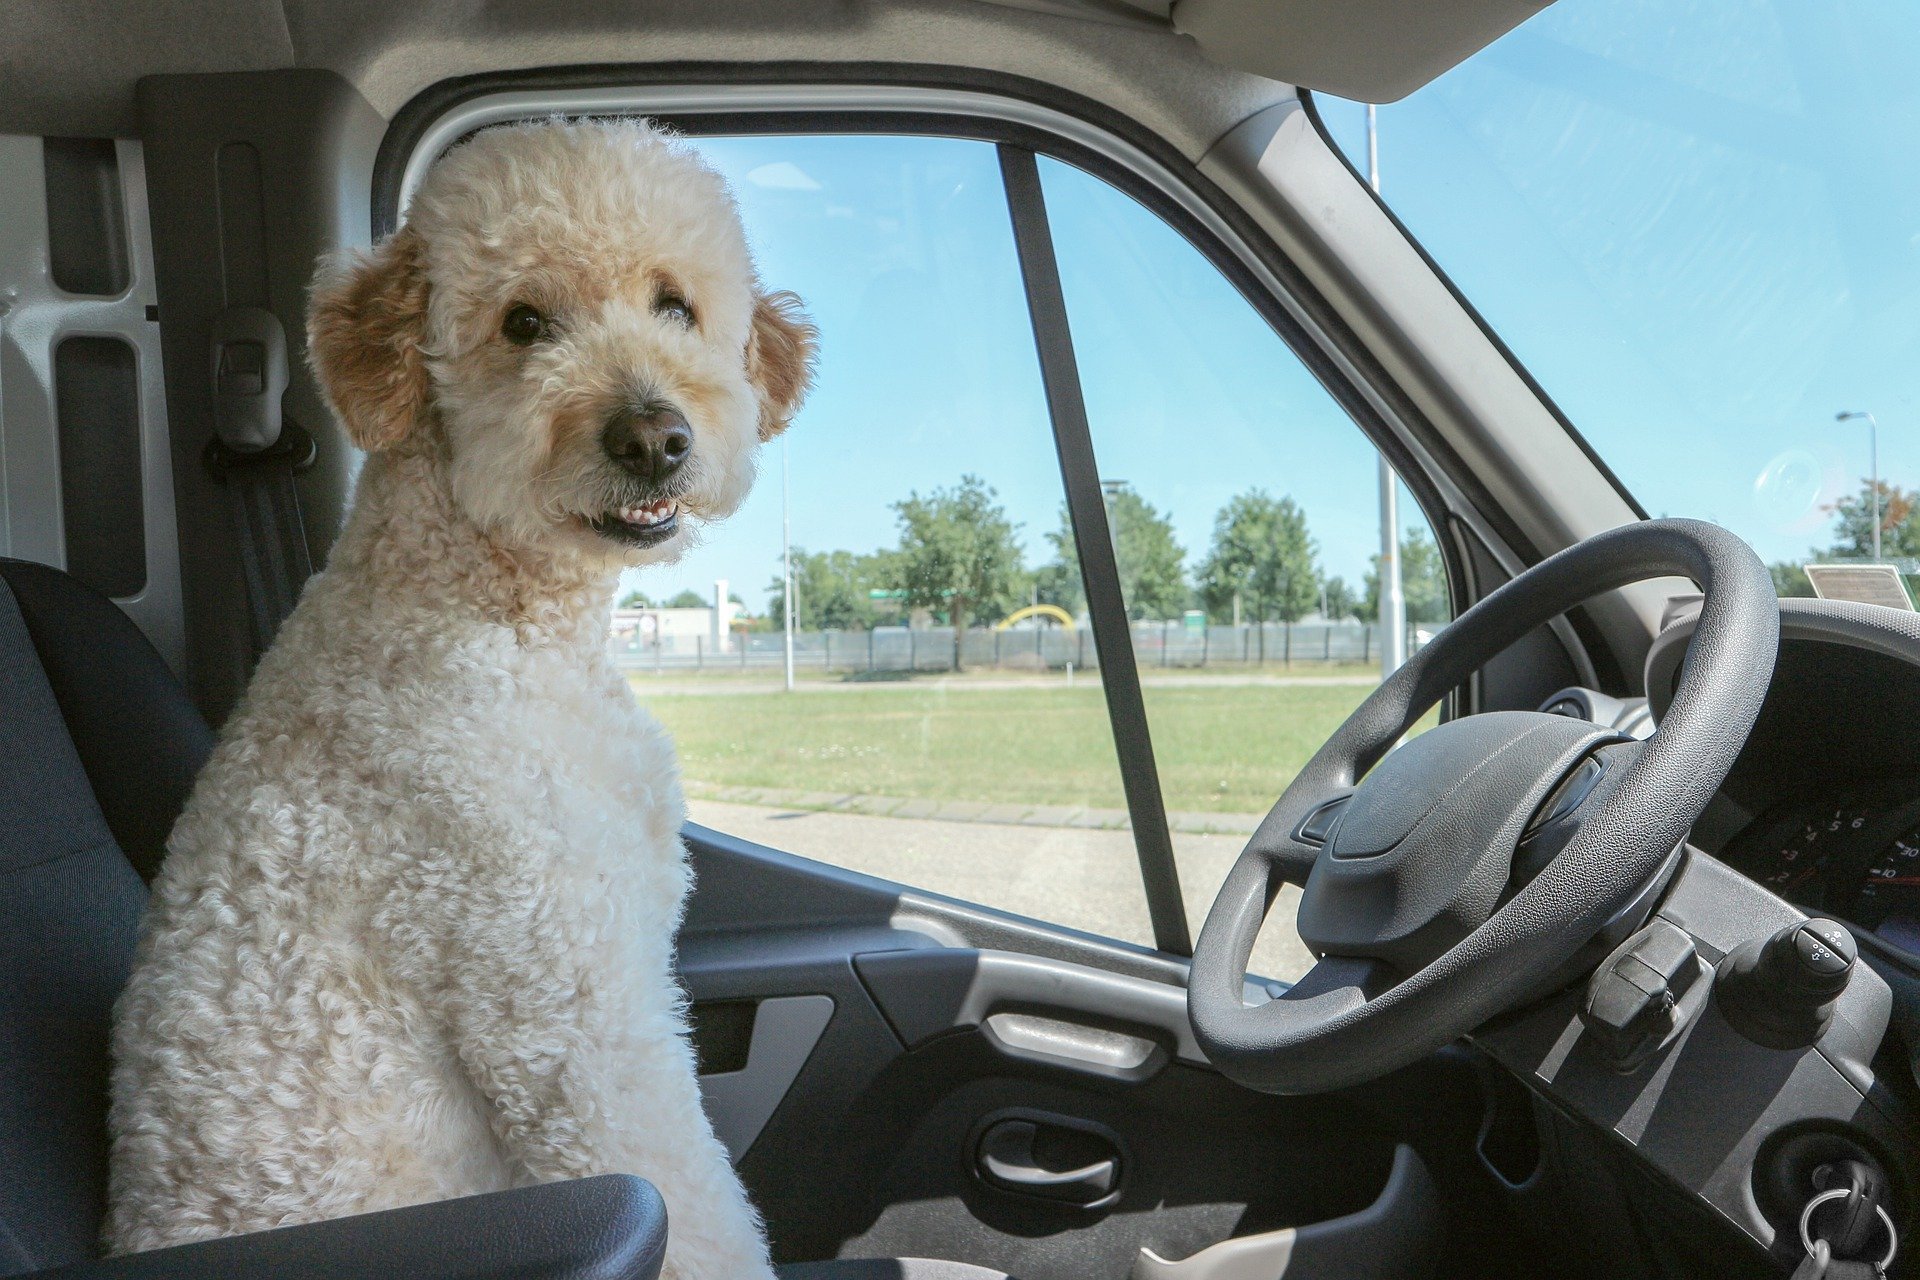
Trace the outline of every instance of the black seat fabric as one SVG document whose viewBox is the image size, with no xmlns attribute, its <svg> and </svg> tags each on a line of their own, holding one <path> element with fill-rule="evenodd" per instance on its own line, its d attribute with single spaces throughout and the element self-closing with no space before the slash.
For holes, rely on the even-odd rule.
<svg viewBox="0 0 1920 1280">
<path fill-rule="evenodd" d="M 788 1265 L 778 1269 L 779 1280 L 1011 1280 L 1003 1273 L 949 1261 L 912 1259 L 866 1259 L 827 1261 Z"/>
<path fill-rule="evenodd" d="M 155 865 L 164 837 L 211 737 L 149 642 L 115 606 L 57 571 L 0 559 L 0 1274 L 13 1274 L 93 1257 L 104 1207 L 107 1162 L 106 1099 L 111 1008 L 128 973 L 147 890 L 117 837 L 136 844 Z"/>
<path fill-rule="evenodd" d="M 164 842 L 214 744 L 214 736 L 168 666 L 142 633 L 114 603 L 62 572 L 31 562 L 0 558 L 0 583 L 9 589 L 93 793 L 115 841 L 144 879 L 151 880 L 164 854 Z"/>
</svg>

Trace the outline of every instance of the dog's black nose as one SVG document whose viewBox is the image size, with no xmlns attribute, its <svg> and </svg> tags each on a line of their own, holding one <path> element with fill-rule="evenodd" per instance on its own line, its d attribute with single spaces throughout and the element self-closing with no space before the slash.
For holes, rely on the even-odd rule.
<svg viewBox="0 0 1920 1280">
<path fill-rule="evenodd" d="M 610 458 L 639 479 L 657 484 L 663 482 L 679 468 L 691 451 L 693 440 L 692 431 L 683 415 L 671 406 L 650 404 L 623 408 L 610 418 L 602 434 L 603 448 Z"/>
</svg>

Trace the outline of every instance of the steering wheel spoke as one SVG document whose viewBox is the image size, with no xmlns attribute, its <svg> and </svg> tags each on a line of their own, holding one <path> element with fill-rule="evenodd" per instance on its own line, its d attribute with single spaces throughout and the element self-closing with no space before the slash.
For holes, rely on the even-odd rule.
<svg viewBox="0 0 1920 1280">
<path fill-rule="evenodd" d="M 1283 793 L 1225 880 L 1200 936 L 1189 981 L 1189 1008 L 1199 1041 L 1222 1072 L 1252 1087 L 1282 1093 L 1321 1091 L 1373 1078 L 1437 1048 L 1529 995 L 1545 974 L 1557 971 L 1658 871 L 1722 782 L 1757 718 L 1778 643 L 1778 610 L 1768 573 L 1746 545 L 1727 531 L 1696 521 L 1666 519 L 1613 529 L 1544 561 L 1468 610 L 1363 701 Z M 1594 595 L 1644 578 L 1690 577 L 1706 594 L 1692 649 L 1673 703 L 1652 741 L 1639 744 L 1599 725 L 1529 712 L 1493 712 L 1448 722 L 1393 748 L 1427 708 L 1527 632 Z M 1300 936 L 1323 960 L 1282 998 L 1249 1007 L 1242 996 L 1246 964 L 1264 917 L 1283 883 L 1301 884 Z"/>
<path fill-rule="evenodd" d="M 1304 887 L 1323 849 L 1335 832 L 1354 791 L 1351 785 L 1327 787 L 1301 777 L 1285 793 L 1251 836 L 1246 850 L 1265 859 L 1282 882 Z"/>
</svg>

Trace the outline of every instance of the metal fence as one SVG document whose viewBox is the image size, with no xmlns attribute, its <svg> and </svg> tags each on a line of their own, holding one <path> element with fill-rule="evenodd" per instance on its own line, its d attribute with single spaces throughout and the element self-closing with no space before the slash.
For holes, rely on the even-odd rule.
<svg viewBox="0 0 1920 1280">
<path fill-rule="evenodd" d="M 869 631 L 805 631 L 794 635 L 795 664 L 798 670 L 839 674 L 935 672 L 975 669 L 1035 672 L 1098 668 L 1098 654 L 1088 628 L 973 628 L 958 636 L 953 628 L 880 627 Z M 1174 621 L 1135 623 L 1131 630 L 1136 663 L 1143 668 L 1193 668 L 1289 666 L 1376 662 L 1379 654 L 1377 628 L 1357 623 L 1282 623 L 1194 628 Z M 784 663 L 784 636 L 779 633 L 748 632 L 732 635 L 718 651 L 706 637 L 613 641 L 615 660 L 626 669 L 682 672 L 781 669 Z M 1408 626 L 1408 652 L 1429 640 L 1433 626 Z"/>
</svg>

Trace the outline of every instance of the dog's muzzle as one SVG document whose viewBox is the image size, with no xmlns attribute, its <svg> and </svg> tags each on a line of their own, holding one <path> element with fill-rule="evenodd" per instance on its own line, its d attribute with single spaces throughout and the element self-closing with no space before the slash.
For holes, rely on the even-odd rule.
<svg viewBox="0 0 1920 1280">
<path fill-rule="evenodd" d="M 692 452 L 693 433 L 683 414 L 672 406 L 655 400 L 622 407 L 608 419 L 600 439 L 607 458 L 635 482 L 642 499 L 610 510 L 588 522 L 594 532 L 629 546 L 644 548 L 664 543 L 677 532 L 680 507 L 671 482 Z"/>
<path fill-rule="evenodd" d="M 693 432 L 683 414 L 673 406 L 657 402 L 622 407 L 609 418 L 601 437 L 603 449 L 610 460 L 651 490 L 660 491 L 691 454 L 693 445 Z"/>
</svg>

